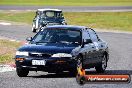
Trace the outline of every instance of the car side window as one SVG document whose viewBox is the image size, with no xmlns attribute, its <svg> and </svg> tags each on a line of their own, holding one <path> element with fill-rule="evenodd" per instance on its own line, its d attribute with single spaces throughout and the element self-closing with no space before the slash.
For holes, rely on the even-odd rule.
<svg viewBox="0 0 132 88">
<path fill-rule="evenodd" d="M 90 39 L 90 36 L 87 30 L 84 30 L 83 33 L 83 37 L 85 43 L 87 39 Z"/>
<path fill-rule="evenodd" d="M 95 33 L 96 32 L 91 29 L 89 29 L 90 39 L 91 37 L 92 42 L 98 42 L 99 40 L 97 34 Z"/>
</svg>

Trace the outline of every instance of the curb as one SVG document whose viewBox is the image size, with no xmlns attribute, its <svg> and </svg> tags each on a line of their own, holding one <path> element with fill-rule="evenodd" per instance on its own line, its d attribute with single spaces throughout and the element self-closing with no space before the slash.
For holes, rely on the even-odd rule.
<svg viewBox="0 0 132 88">
<path fill-rule="evenodd" d="M 16 65 L 14 64 L 4 64 L 0 65 L 0 73 L 3 72 L 15 71 L 16 69 Z M 18 42 L 23 45 L 24 45 L 28 42 L 23 41 L 19 41 L 14 39 L 11 39 L 3 37 L 1 38 L 0 39 L 6 39 L 13 42 L 13 41 Z"/>
<path fill-rule="evenodd" d="M 9 64 L 11 65 L 0 65 L 0 72 L 3 72 L 14 71 L 16 70 L 16 66 L 13 64 Z"/>
</svg>

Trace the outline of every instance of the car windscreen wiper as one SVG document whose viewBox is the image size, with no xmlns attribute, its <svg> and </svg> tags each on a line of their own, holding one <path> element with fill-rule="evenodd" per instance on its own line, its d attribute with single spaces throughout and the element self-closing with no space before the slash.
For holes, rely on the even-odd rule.
<svg viewBox="0 0 132 88">
<path fill-rule="evenodd" d="M 59 41 L 59 43 L 63 43 L 70 44 L 81 44 L 78 42 L 73 42 L 63 41 Z"/>
</svg>

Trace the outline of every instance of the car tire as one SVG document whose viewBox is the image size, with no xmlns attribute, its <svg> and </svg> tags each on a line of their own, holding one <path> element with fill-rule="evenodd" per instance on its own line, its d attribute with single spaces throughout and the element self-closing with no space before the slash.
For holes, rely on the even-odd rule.
<svg viewBox="0 0 132 88">
<path fill-rule="evenodd" d="M 36 24 L 32 23 L 32 32 L 35 33 L 36 33 L 35 25 Z"/>
<path fill-rule="evenodd" d="M 65 21 L 64 23 L 60 23 L 63 25 L 67 25 L 67 23 Z"/>
<path fill-rule="evenodd" d="M 81 66 L 82 68 L 82 58 L 83 57 L 79 56 L 76 58 L 77 62 L 76 67 L 70 70 L 70 75 L 76 76 L 78 73 L 77 69 L 79 69 L 77 68 Z"/>
<path fill-rule="evenodd" d="M 36 33 L 36 30 L 33 26 L 32 28 L 32 32 L 35 33 Z"/>
<path fill-rule="evenodd" d="M 107 65 L 107 59 L 105 55 L 104 55 L 102 60 L 101 64 L 100 64 L 97 66 L 95 68 L 98 73 L 104 73 L 106 69 Z"/>
<path fill-rule="evenodd" d="M 82 68 L 82 58 L 83 57 L 79 56 L 77 58 L 77 75 L 78 73 L 78 68 Z"/>
<path fill-rule="evenodd" d="M 67 25 L 67 23 L 63 24 L 66 25 Z"/>
<path fill-rule="evenodd" d="M 81 67 L 82 69 L 82 58 L 83 57 L 79 56 L 77 58 L 77 67 Z"/>
<path fill-rule="evenodd" d="M 27 77 L 27 76 L 29 72 L 30 71 L 25 69 L 19 68 L 17 68 L 16 71 L 18 76 L 21 77 Z"/>
<path fill-rule="evenodd" d="M 72 69 L 69 71 L 71 76 L 76 76 L 77 72 L 77 68 L 73 69 Z"/>
</svg>

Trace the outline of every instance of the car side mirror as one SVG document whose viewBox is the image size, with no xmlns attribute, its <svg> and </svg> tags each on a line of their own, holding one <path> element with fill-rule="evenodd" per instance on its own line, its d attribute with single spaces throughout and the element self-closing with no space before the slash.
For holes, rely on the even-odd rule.
<svg viewBox="0 0 132 88">
<path fill-rule="evenodd" d="M 86 44 L 92 43 L 92 40 L 90 39 L 85 39 L 87 40 L 83 43 Z"/>
<path fill-rule="evenodd" d="M 25 39 L 28 41 L 32 41 L 32 37 L 29 37 Z"/>
<path fill-rule="evenodd" d="M 83 48 L 85 44 L 93 43 L 92 42 L 92 40 L 90 39 L 86 39 L 84 43 L 84 38 L 83 40 L 82 46 Z"/>
</svg>

